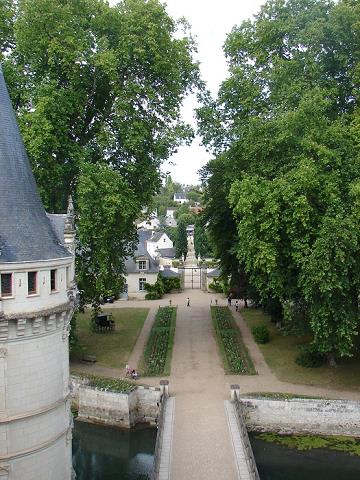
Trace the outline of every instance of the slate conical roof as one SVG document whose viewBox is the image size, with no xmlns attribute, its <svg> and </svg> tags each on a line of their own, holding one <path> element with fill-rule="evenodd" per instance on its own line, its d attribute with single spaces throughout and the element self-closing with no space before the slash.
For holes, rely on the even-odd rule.
<svg viewBox="0 0 360 480">
<path fill-rule="evenodd" d="M 47 216 L 41 201 L 30 165 L 22 140 L 8 93 L 0 64 L 0 263 L 47 260 L 71 256 L 70 252 L 60 243 Z"/>
</svg>

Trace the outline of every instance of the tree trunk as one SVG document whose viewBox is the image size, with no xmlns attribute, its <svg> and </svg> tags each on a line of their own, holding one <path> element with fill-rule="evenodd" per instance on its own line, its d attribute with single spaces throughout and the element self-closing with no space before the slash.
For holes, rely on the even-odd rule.
<svg viewBox="0 0 360 480">
<path fill-rule="evenodd" d="M 331 367 L 337 367 L 337 365 L 334 353 L 328 353 L 327 356 L 328 362 Z"/>
</svg>

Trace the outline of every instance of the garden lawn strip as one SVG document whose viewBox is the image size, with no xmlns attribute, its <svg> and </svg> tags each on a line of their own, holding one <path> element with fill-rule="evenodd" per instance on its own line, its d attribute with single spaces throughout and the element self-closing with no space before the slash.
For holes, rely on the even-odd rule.
<svg viewBox="0 0 360 480">
<path fill-rule="evenodd" d="M 215 306 L 211 308 L 212 321 L 213 323 L 215 334 L 223 361 L 226 373 L 235 374 L 254 374 L 256 373 L 248 353 L 242 341 L 241 335 L 239 330 L 228 307 Z"/>
<path fill-rule="evenodd" d="M 150 376 L 169 375 L 171 367 L 171 360 L 174 337 L 176 318 L 176 307 L 159 307 L 153 326 L 150 332 L 148 340 L 145 346 L 143 357 L 141 364 L 141 373 L 145 376 Z"/>
</svg>

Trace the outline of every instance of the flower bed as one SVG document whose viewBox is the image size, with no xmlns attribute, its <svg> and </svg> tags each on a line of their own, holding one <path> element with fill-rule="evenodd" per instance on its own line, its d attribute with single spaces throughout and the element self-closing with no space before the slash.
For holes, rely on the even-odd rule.
<svg viewBox="0 0 360 480">
<path fill-rule="evenodd" d="M 247 351 L 242 341 L 240 332 L 228 307 L 221 307 L 217 306 L 211 308 L 214 329 L 222 357 L 226 373 L 235 374 L 254 374 L 256 373 Z"/>
<path fill-rule="evenodd" d="M 172 350 L 176 319 L 176 307 L 162 307 L 164 308 L 159 308 L 145 348 L 142 363 L 142 374 L 145 376 L 153 376 L 166 375 L 170 374 L 170 367 Z"/>
</svg>

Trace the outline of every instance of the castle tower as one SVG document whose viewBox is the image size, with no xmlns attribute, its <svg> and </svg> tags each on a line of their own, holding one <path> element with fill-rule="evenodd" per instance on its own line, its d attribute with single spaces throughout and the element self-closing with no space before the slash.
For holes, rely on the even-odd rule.
<svg viewBox="0 0 360 480">
<path fill-rule="evenodd" d="M 67 248 L 44 210 L 21 138 L 0 66 L 0 476 L 1 480 L 69 480 L 71 476 L 71 420 L 69 390 L 68 334 L 70 322 L 74 307 L 74 258 Z"/>
</svg>

